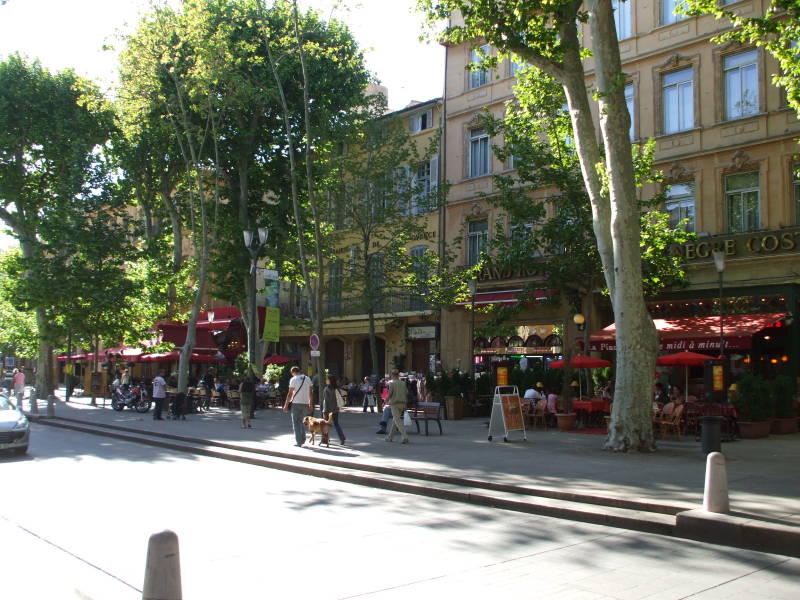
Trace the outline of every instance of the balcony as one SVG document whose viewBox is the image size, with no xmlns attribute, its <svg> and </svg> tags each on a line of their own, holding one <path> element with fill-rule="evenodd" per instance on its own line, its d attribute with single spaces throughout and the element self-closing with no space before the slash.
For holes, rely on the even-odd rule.
<svg viewBox="0 0 800 600">
<path fill-rule="evenodd" d="M 375 308 L 375 314 L 395 314 L 399 313 L 429 311 L 433 308 L 426 303 L 424 298 L 418 295 L 398 294 L 379 300 Z M 348 297 L 334 301 L 327 299 L 323 302 L 324 318 L 343 317 L 358 315 L 363 315 L 367 313 L 363 297 Z M 307 304 L 303 303 L 293 307 L 286 304 L 281 305 L 282 314 L 289 317 L 307 320 L 310 316 Z"/>
</svg>

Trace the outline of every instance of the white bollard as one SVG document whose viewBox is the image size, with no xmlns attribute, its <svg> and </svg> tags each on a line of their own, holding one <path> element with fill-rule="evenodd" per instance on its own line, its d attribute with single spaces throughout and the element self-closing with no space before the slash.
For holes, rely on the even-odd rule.
<svg viewBox="0 0 800 600">
<path fill-rule="evenodd" d="M 719 452 L 710 452 L 707 457 L 707 462 L 705 478 L 703 509 L 709 512 L 718 513 L 726 513 L 730 512 L 725 456 Z"/>
<path fill-rule="evenodd" d="M 180 564 L 178 537 L 174 532 L 167 530 L 151 535 L 149 539 L 142 600 L 182 600 Z"/>
</svg>

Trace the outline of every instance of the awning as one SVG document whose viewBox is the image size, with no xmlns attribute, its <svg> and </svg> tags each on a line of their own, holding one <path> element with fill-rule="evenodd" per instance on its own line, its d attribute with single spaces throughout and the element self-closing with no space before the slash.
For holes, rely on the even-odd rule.
<svg viewBox="0 0 800 600">
<path fill-rule="evenodd" d="M 661 351 L 704 350 L 714 350 L 719 352 L 720 340 L 720 316 L 713 315 L 700 317 L 685 317 L 669 319 L 653 319 L 659 336 Z M 736 314 L 723 316 L 724 341 L 726 350 L 749 350 L 752 346 L 752 336 L 770 326 L 780 327 L 782 319 L 789 313 L 762 313 L 760 314 Z M 590 350 L 595 351 L 616 351 L 615 324 L 613 324 L 590 336 Z"/>
<path fill-rule="evenodd" d="M 520 289 L 511 290 L 478 292 L 474 296 L 475 306 L 483 306 L 491 304 L 516 304 L 522 301 L 539 301 L 547 299 L 550 294 L 550 290 L 543 289 L 531 291 L 527 291 Z M 472 299 L 456 302 L 456 306 L 472 306 Z"/>
<path fill-rule="evenodd" d="M 180 359 L 180 350 L 173 350 L 168 352 L 146 354 L 141 357 L 141 362 L 178 362 Z M 221 353 L 192 352 L 190 359 L 190 363 L 212 363 L 225 362 L 229 357 Z"/>
<path fill-rule="evenodd" d="M 244 326 L 241 320 L 241 313 L 237 307 L 232 306 L 213 309 L 214 315 L 214 321 L 208 321 L 208 311 L 199 312 L 195 330 L 195 346 L 200 347 L 217 348 L 220 343 L 225 347 L 233 342 L 236 347 L 243 351 L 247 342 Z M 162 321 L 156 325 L 162 332 L 163 340 L 180 347 L 185 343 L 188 326 L 187 322 Z M 265 311 L 265 307 L 258 307 L 257 310 L 260 326 L 263 327 Z M 225 334 L 223 339 L 216 337 Z"/>
</svg>

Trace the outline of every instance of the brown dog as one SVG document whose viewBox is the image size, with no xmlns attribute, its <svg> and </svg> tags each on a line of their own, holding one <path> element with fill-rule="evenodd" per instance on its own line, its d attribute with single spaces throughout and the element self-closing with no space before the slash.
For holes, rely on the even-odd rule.
<svg viewBox="0 0 800 600">
<path fill-rule="evenodd" d="M 329 436 L 330 428 L 333 423 L 333 413 L 328 413 L 328 420 L 307 416 L 302 420 L 305 427 L 310 433 L 310 441 L 311 445 L 315 444 L 316 435 L 319 431 L 321 435 L 321 444 L 324 443 L 329 447 Z"/>
</svg>

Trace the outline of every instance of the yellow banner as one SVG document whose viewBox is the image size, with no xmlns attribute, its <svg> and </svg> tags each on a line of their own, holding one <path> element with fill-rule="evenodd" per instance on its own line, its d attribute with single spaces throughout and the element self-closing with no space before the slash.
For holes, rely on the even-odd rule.
<svg viewBox="0 0 800 600">
<path fill-rule="evenodd" d="M 266 307 L 265 312 L 265 320 L 262 339 L 267 342 L 278 342 L 280 338 L 280 309 L 275 307 Z"/>
</svg>

